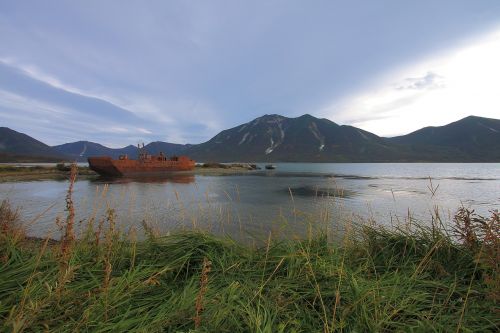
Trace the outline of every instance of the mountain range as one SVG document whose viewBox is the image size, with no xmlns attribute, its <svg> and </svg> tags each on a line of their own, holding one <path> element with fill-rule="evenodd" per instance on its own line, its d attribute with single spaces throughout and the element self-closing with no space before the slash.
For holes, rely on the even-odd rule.
<svg viewBox="0 0 500 333">
<path fill-rule="evenodd" d="M 403 136 L 385 138 L 352 126 L 337 124 L 327 119 L 319 119 L 307 114 L 296 118 L 290 118 L 274 114 L 262 116 L 249 122 L 221 132 L 206 142 L 199 144 L 187 145 L 163 142 L 152 142 L 145 146 L 146 150 L 154 155 L 162 151 L 169 155 L 185 154 L 198 161 L 234 162 L 368 162 L 500 162 L 500 120 L 482 117 L 470 116 L 444 126 L 434 127 L 426 127 Z M 5 127 L 0 127 L 0 161 L 27 159 L 40 160 L 72 160 L 85 161 L 88 156 L 106 155 L 115 158 L 125 153 L 135 159 L 137 147 L 130 145 L 120 149 L 109 148 L 94 142 L 80 141 L 51 147 L 25 134 L 19 133 Z"/>
<path fill-rule="evenodd" d="M 130 145 L 123 148 L 109 148 L 97 143 L 86 141 L 77 141 L 79 142 L 68 143 L 51 147 L 60 155 L 68 156 L 72 160 L 84 161 L 90 156 L 109 156 L 113 158 L 118 158 L 119 155 L 128 155 L 135 158 L 139 149 L 136 146 Z M 159 154 L 159 152 L 166 152 L 170 155 L 179 155 L 192 145 L 185 145 L 156 141 L 148 144 L 144 148 L 151 154 Z"/>
<path fill-rule="evenodd" d="M 48 162 L 61 159 L 62 158 L 56 150 L 49 146 L 25 134 L 17 132 L 7 127 L 0 127 L 0 162 L 9 162 L 13 161 L 20 162 Z"/>
</svg>

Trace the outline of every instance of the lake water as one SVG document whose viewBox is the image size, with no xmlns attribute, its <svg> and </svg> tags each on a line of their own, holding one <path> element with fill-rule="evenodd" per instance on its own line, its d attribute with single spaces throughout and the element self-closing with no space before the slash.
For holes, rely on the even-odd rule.
<svg viewBox="0 0 500 333">
<path fill-rule="evenodd" d="M 116 221 L 125 231 L 133 226 L 141 231 L 143 221 L 162 232 L 181 227 L 194 227 L 229 233 L 237 237 L 251 237 L 255 235 L 264 235 L 271 230 L 276 234 L 283 233 L 287 236 L 303 235 L 311 227 L 319 224 L 331 227 L 346 219 L 361 221 L 374 220 L 382 224 L 391 224 L 407 220 L 409 216 L 413 219 L 429 222 L 436 206 L 445 223 L 449 222 L 457 208 L 462 205 L 484 215 L 491 210 L 500 208 L 500 164 L 384 164 L 276 163 L 277 170 L 261 170 L 242 174 L 221 176 L 187 175 L 175 176 L 159 179 L 128 179 L 104 180 L 99 178 L 78 180 L 73 191 L 77 221 L 94 217 L 97 224 L 108 208 L 113 208 L 117 215 Z M 0 183 L 0 199 L 9 198 L 12 204 L 21 207 L 23 218 L 29 225 L 29 233 L 36 236 L 57 235 L 55 218 L 65 218 L 65 199 L 68 183 L 63 181 L 39 181 Z"/>
</svg>

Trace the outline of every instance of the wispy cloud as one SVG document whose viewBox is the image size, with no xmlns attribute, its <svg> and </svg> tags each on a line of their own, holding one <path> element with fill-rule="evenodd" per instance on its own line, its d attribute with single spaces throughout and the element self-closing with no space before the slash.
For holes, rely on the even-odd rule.
<svg viewBox="0 0 500 333">
<path fill-rule="evenodd" d="M 309 113 L 328 117 L 336 122 L 351 121 L 373 128 L 368 119 L 400 119 L 389 126 L 404 131 L 405 123 L 418 124 L 408 115 L 410 106 L 436 97 L 459 89 L 454 74 L 438 66 L 406 67 L 404 71 L 393 72 L 404 64 L 419 63 L 431 54 L 442 52 L 491 29 L 499 20 L 500 2 L 480 1 L 424 0 L 416 2 L 393 1 L 384 6 L 369 1 L 360 6 L 358 2 L 318 1 L 312 5 L 280 0 L 267 3 L 214 1 L 207 3 L 157 1 L 145 3 L 114 1 L 65 2 L 46 0 L 42 2 L 0 1 L 0 89 L 12 95 L 0 105 L 0 118 L 9 126 L 53 143 L 63 143 L 73 138 L 127 144 L 138 139 L 196 143 L 207 140 L 223 129 L 235 126 L 266 113 L 280 113 L 289 117 Z M 370 79 L 387 72 L 393 73 L 391 80 L 380 80 L 369 86 Z M 429 3 L 434 11 L 429 15 Z"/>
<path fill-rule="evenodd" d="M 399 85 L 395 88 L 401 90 L 410 89 L 416 90 L 433 89 L 445 88 L 445 79 L 444 77 L 433 72 L 428 72 L 425 76 L 418 77 L 407 78 Z"/>
<path fill-rule="evenodd" d="M 21 64 L 11 58 L 0 58 L 0 68 L 8 71 L 10 76 L 22 81 L 21 88 L 14 93 L 3 90 L 5 100 L 0 102 L 0 106 L 13 107 L 24 112 L 47 112 L 52 114 L 52 119 L 56 113 L 63 113 L 68 116 L 78 114 L 94 115 L 93 118 L 107 118 L 118 124 L 106 127 L 99 126 L 101 133 L 125 134 L 134 132 L 149 136 L 155 133 L 159 139 L 168 141 L 186 143 L 195 138 L 199 142 L 207 138 L 211 133 L 222 129 L 217 112 L 198 101 L 182 100 L 162 100 L 155 103 L 153 99 L 133 93 L 123 97 L 116 97 L 101 93 L 92 93 L 61 82 L 59 79 L 45 73 L 35 66 Z M 34 98 L 32 93 L 40 87 L 30 87 L 36 81 L 38 86 L 43 85 L 52 88 L 52 95 L 42 96 L 37 91 Z M 134 124 L 151 125 L 150 129 L 130 126 Z M 196 128 L 196 134 L 185 130 L 191 127 Z M 176 124 L 183 123 L 183 130 Z M 13 89 L 7 85 L 4 89 Z"/>
<path fill-rule="evenodd" d="M 23 96 L 0 90 L 0 119 L 3 124 L 14 124 L 15 129 L 17 124 L 29 123 L 36 118 L 36 125 L 31 127 L 33 132 L 29 134 L 36 136 L 37 133 L 41 133 L 48 138 L 47 143 L 52 144 L 62 143 L 57 138 L 63 136 L 76 141 L 89 138 L 90 139 L 97 136 L 109 137 L 108 141 L 113 146 L 122 146 L 134 142 L 129 142 L 129 138 L 135 137 L 139 137 L 143 140 L 153 133 L 147 129 L 133 126 L 116 126 L 114 120 L 103 120 L 101 117 L 79 112 L 68 108 L 38 100 L 31 99 Z M 50 134 L 46 131 L 47 126 L 51 128 Z"/>
<path fill-rule="evenodd" d="M 74 94 L 103 101 L 123 110 L 134 114 L 140 117 L 154 117 L 157 121 L 165 123 L 171 123 L 173 120 L 160 110 L 160 108 L 149 101 L 141 101 L 141 97 L 137 96 L 130 96 L 124 98 L 114 97 L 106 94 L 87 91 L 83 90 L 62 82 L 59 79 L 44 72 L 39 68 L 31 64 L 22 64 L 12 58 L 0 58 L 0 62 L 17 70 L 29 77 L 33 79 L 44 83 L 58 89 Z"/>
</svg>

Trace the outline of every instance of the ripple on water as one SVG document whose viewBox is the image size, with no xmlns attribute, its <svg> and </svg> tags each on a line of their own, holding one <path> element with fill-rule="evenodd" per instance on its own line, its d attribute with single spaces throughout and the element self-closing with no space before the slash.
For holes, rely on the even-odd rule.
<svg viewBox="0 0 500 333">
<path fill-rule="evenodd" d="M 299 186 L 301 187 L 288 188 L 284 191 L 289 192 L 291 191 L 293 195 L 308 197 L 325 197 L 346 198 L 350 198 L 356 196 L 357 192 L 351 190 L 339 188 L 324 188 L 312 186 Z"/>
</svg>

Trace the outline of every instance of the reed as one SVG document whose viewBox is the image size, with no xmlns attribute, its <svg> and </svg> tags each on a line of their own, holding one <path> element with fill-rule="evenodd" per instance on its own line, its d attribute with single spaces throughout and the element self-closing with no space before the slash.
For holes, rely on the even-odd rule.
<svg viewBox="0 0 500 333">
<path fill-rule="evenodd" d="M 276 237 L 278 231 L 267 233 L 268 237 L 251 245 L 242 244 L 224 235 L 217 236 L 200 228 L 194 230 L 182 229 L 163 236 L 144 221 L 147 237 L 141 241 L 136 240 L 135 231 L 124 233 L 118 227 L 120 222 L 115 211 L 108 207 L 102 216 L 91 215 L 82 237 L 67 237 L 68 228 L 59 242 L 27 238 L 11 230 L 23 230 L 19 211 L 7 203 L 0 204 L 0 253 L 4 254 L 0 267 L 0 331 L 31 332 L 45 331 L 56 332 L 90 331 L 95 332 L 333 332 L 392 332 L 396 331 L 427 332 L 496 332 L 500 331 L 499 290 L 500 221 L 498 212 L 492 211 L 491 216 L 483 217 L 463 208 L 459 209 L 454 218 L 454 231 L 447 230 L 436 213 L 427 226 L 409 218 L 408 223 L 385 227 L 373 223 L 359 224 L 350 219 L 338 222 L 339 228 L 334 230 L 326 228 L 325 212 L 320 214 L 321 221 L 312 220 L 306 237 L 294 239 Z M 61 247 L 66 239 L 71 239 L 71 246 L 61 266 Z M 225 219 L 227 211 L 221 208 L 221 229 L 230 222 Z M 68 204 L 66 226 L 74 217 Z M 306 215 L 294 208 L 292 218 Z M 311 228 L 316 223 L 323 227 Z M 94 219 L 100 221 L 94 228 Z"/>
<path fill-rule="evenodd" d="M 204 256 L 202 267 L 200 282 L 200 288 L 196 298 L 195 309 L 196 307 L 196 314 L 194 320 L 195 329 L 199 328 L 201 324 L 201 318 L 202 312 L 204 308 L 204 298 L 207 291 L 208 281 L 208 276 L 210 272 L 212 263 Z"/>
<path fill-rule="evenodd" d="M 69 185 L 66 197 L 66 205 L 67 217 L 65 225 L 63 227 L 63 235 L 61 241 L 61 250 L 63 257 L 67 256 L 75 239 L 75 233 L 74 229 L 75 219 L 75 213 L 73 199 L 73 190 L 78 170 L 76 163 L 73 163 L 70 168 Z"/>
</svg>

